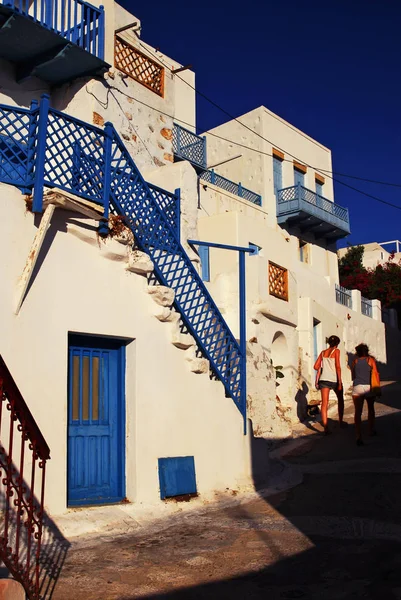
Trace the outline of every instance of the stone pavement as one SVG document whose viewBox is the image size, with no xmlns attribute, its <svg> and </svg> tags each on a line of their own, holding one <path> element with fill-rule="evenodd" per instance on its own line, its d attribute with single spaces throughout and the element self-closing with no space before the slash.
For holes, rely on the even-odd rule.
<svg viewBox="0 0 401 600">
<path fill-rule="evenodd" d="M 74 542 L 52 600 L 106 600 L 163 599 L 167 600 L 267 598 L 271 600 L 295 599 L 322 600 L 342 599 L 401 600 L 401 385 L 389 382 L 377 407 L 377 437 L 366 438 L 366 446 L 356 447 L 352 425 L 340 430 L 334 424 L 332 436 L 322 437 L 320 425 L 312 422 L 298 429 L 298 442 L 284 445 L 280 455 L 303 477 L 303 482 L 287 491 L 264 497 L 263 494 L 245 502 L 175 515 L 142 530 L 116 537 L 106 537 Z M 346 420 L 352 423 L 352 404 L 347 402 Z"/>
</svg>

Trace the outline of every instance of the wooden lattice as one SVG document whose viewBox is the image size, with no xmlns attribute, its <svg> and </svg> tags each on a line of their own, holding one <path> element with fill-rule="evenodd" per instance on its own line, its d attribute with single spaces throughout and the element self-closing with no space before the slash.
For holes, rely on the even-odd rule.
<svg viewBox="0 0 401 600">
<path fill-rule="evenodd" d="M 269 262 L 269 294 L 286 301 L 288 301 L 288 270 L 274 263 Z"/>
<path fill-rule="evenodd" d="M 163 67 L 118 36 L 115 36 L 115 67 L 157 94 L 162 97 L 164 96 L 164 67 Z"/>
</svg>

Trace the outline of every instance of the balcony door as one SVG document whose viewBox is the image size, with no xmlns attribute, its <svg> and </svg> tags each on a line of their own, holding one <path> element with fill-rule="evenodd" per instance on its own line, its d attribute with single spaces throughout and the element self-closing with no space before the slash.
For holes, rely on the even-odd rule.
<svg viewBox="0 0 401 600">
<path fill-rule="evenodd" d="M 305 175 L 303 172 L 296 168 L 294 168 L 294 185 L 298 185 L 299 184 L 302 186 L 304 186 L 305 180 Z"/>
</svg>

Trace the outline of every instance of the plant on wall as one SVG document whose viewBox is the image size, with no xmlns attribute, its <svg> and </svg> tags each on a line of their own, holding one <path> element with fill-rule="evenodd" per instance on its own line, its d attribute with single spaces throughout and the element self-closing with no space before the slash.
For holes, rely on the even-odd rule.
<svg viewBox="0 0 401 600">
<path fill-rule="evenodd" d="M 284 375 L 282 371 L 283 370 L 283 366 L 274 366 L 271 358 L 270 362 L 275 371 L 276 382 L 276 386 L 278 386 L 280 385 L 278 381 L 276 380 L 284 378 Z"/>
</svg>

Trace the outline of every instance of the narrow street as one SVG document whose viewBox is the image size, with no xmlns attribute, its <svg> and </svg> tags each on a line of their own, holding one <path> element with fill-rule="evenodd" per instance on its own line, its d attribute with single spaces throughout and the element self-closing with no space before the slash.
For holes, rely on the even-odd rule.
<svg viewBox="0 0 401 600">
<path fill-rule="evenodd" d="M 377 437 L 368 438 L 365 430 L 365 446 L 356 447 L 352 424 L 352 404 L 347 402 L 346 419 L 350 425 L 341 430 L 334 422 L 332 435 L 327 437 L 310 430 L 307 445 L 284 460 L 303 473 L 303 482 L 287 492 L 228 507 L 173 517 L 156 528 L 127 536 L 73 543 L 52 600 L 69 600 L 200 599 L 207 598 L 230 599 L 267 598 L 271 600 L 304 598 L 309 600 L 360 599 L 401 599 L 401 384 L 387 383 L 377 407 Z M 320 425 L 309 425 L 321 431 Z"/>
</svg>

